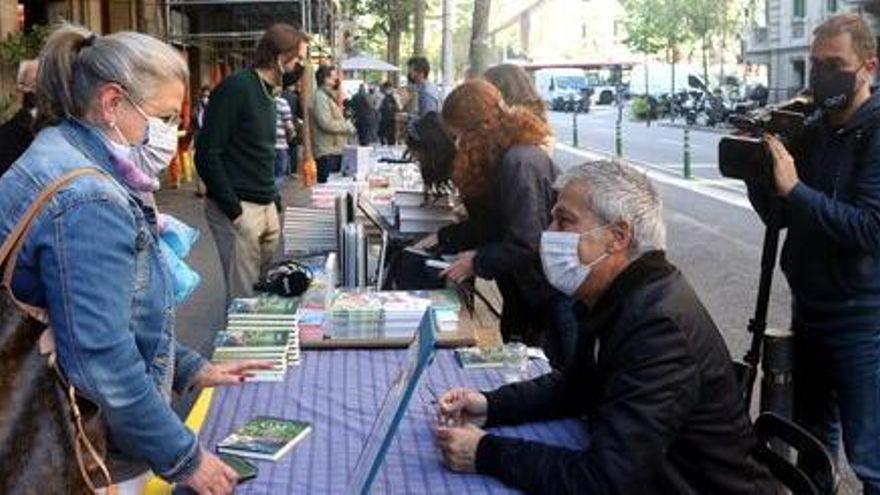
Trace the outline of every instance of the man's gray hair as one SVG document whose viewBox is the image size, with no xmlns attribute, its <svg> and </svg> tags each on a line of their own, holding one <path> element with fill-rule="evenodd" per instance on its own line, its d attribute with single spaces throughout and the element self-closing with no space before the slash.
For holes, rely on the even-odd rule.
<svg viewBox="0 0 880 495">
<path fill-rule="evenodd" d="M 623 222 L 631 226 L 632 240 L 629 249 L 630 258 L 635 258 L 648 251 L 666 249 L 666 229 L 662 214 L 662 205 L 659 195 L 646 175 L 632 167 L 616 162 L 603 160 L 586 163 L 572 168 L 561 175 L 556 183 L 556 188 L 560 190 L 571 184 L 582 184 L 586 186 L 585 206 L 597 216 L 602 225 Z"/>
<path fill-rule="evenodd" d="M 40 55 L 40 68 L 38 72 L 38 95 L 41 113 L 51 121 L 71 116 L 82 117 L 89 109 L 97 89 L 108 82 L 119 83 L 136 103 L 151 99 L 163 84 L 176 81 L 188 84 L 189 74 L 186 61 L 176 49 L 152 36 L 135 32 L 119 32 L 103 36 L 97 35 L 82 27 L 70 24 L 61 24 L 50 35 Z"/>
</svg>

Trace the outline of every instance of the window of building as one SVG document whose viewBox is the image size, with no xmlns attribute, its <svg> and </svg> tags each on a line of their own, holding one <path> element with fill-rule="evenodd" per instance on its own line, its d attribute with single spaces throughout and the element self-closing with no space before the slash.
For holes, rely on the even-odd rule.
<svg viewBox="0 0 880 495">
<path fill-rule="evenodd" d="M 793 0 L 793 17 L 798 18 L 805 18 L 805 0 Z"/>
<path fill-rule="evenodd" d="M 838 4 L 837 0 L 827 0 L 826 4 L 827 12 L 832 13 L 836 12 L 837 10 L 837 4 Z"/>
</svg>

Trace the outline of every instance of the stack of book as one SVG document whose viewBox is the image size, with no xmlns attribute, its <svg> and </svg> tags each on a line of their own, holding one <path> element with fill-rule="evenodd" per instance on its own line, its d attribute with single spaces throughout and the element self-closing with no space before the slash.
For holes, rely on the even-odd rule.
<svg viewBox="0 0 880 495">
<path fill-rule="evenodd" d="M 452 290 L 434 291 L 365 291 L 337 290 L 328 312 L 325 330 L 331 338 L 410 338 L 417 329 L 426 309 L 434 310 L 439 331 L 453 332 L 458 330 L 460 304 L 456 293 Z"/>
<path fill-rule="evenodd" d="M 297 366 L 300 361 L 300 352 L 299 331 L 296 314 L 298 307 L 296 300 L 271 296 L 262 296 L 255 298 L 240 298 L 233 301 L 229 308 L 227 328 L 216 335 L 212 362 L 219 363 L 247 359 L 267 360 L 273 362 L 275 368 L 254 372 L 251 381 L 283 381 L 288 366 Z"/>
<path fill-rule="evenodd" d="M 283 227 L 284 255 L 298 255 L 328 252 L 336 249 L 337 243 L 337 236 L 336 217 L 333 209 L 327 209 L 288 207 L 285 212 Z"/>
<path fill-rule="evenodd" d="M 333 209 L 337 197 L 342 195 L 349 194 L 356 198 L 360 192 L 368 187 L 367 182 L 356 182 L 346 178 L 332 178 L 326 183 L 314 185 L 311 189 L 311 207 L 318 209 Z"/>
<path fill-rule="evenodd" d="M 455 222 L 456 218 L 448 200 L 442 198 L 429 200 L 426 204 L 424 193 L 420 190 L 397 190 L 394 197 L 394 206 L 398 229 L 402 234 L 423 233 L 435 232 L 445 226 Z"/>
<path fill-rule="evenodd" d="M 412 292 L 398 291 L 376 292 L 382 302 L 383 320 L 383 336 L 387 338 L 411 337 L 418 326 L 425 312 L 431 305 L 431 299 L 416 294 Z"/>
<path fill-rule="evenodd" d="M 453 289 L 428 291 L 431 302 L 431 307 L 434 312 L 435 319 L 438 332 L 456 332 L 459 327 L 459 323 L 461 308 L 461 302 L 458 293 Z"/>
<path fill-rule="evenodd" d="M 381 337 L 382 319 L 382 301 L 372 292 L 338 290 L 334 296 L 327 315 L 327 325 L 330 337 L 335 338 L 353 338 L 364 339 Z"/>
</svg>

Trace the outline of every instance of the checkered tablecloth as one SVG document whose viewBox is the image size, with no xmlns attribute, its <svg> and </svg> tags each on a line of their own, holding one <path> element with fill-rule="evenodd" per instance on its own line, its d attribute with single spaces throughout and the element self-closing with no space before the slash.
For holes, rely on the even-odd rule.
<svg viewBox="0 0 880 495">
<path fill-rule="evenodd" d="M 405 350 L 335 350 L 305 352 L 301 366 L 289 370 L 286 381 L 277 383 L 258 383 L 218 389 L 214 395 L 208 418 L 201 431 L 201 443 L 210 449 L 238 426 L 253 416 L 266 415 L 309 421 L 313 426 L 313 432 L 292 451 L 277 462 L 255 461 L 260 471 L 257 478 L 240 486 L 236 494 L 342 494 L 385 394 L 405 354 Z M 453 386 L 469 386 L 484 390 L 495 388 L 503 382 L 499 370 L 463 370 L 457 364 L 452 351 L 440 350 L 423 377 L 371 492 L 378 494 L 453 494 L 515 493 L 498 481 L 486 476 L 451 473 L 443 466 L 433 438 L 432 421 L 435 416 L 432 391 L 439 394 Z M 586 443 L 586 433 L 580 421 L 568 420 L 493 429 L 494 433 L 530 439 L 571 448 L 582 448 Z M 547 371 L 546 363 L 532 361 L 528 372 L 534 376 Z"/>
</svg>

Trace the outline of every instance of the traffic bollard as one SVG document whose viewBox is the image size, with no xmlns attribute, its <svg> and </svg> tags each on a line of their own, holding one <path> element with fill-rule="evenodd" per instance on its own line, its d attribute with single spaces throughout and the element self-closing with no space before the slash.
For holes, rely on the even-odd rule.
<svg viewBox="0 0 880 495">
<path fill-rule="evenodd" d="M 616 156 L 620 158 L 622 155 L 622 105 L 618 104 L 618 113 L 615 128 L 615 144 Z"/>
<path fill-rule="evenodd" d="M 688 179 L 692 179 L 691 163 L 690 142 L 690 130 L 689 126 L 685 126 L 684 131 L 684 158 L 683 156 L 684 164 L 684 178 Z"/>
<path fill-rule="evenodd" d="M 573 143 L 573 147 L 577 148 L 579 146 L 578 141 L 578 121 L 577 117 L 578 113 L 576 107 L 572 115 L 573 116 L 572 131 L 573 134 L 572 139 Z"/>
</svg>

